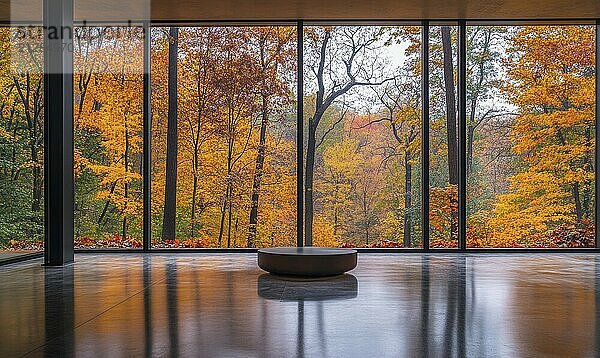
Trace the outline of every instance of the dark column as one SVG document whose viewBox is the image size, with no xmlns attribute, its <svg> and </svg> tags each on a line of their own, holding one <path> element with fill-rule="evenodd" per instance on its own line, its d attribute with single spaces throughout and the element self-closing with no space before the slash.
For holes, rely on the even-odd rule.
<svg viewBox="0 0 600 358">
<path fill-rule="evenodd" d="M 144 94 L 143 99 L 144 103 L 143 122 L 144 139 L 143 140 L 143 231 L 143 248 L 146 252 L 151 249 L 151 141 L 152 137 L 151 126 L 151 73 L 150 43 L 151 37 L 151 31 L 150 22 L 144 24 L 144 77 Z"/>
<path fill-rule="evenodd" d="M 466 75 L 466 20 L 459 20 L 459 53 L 458 57 L 459 61 L 458 76 L 458 97 L 459 101 L 458 142 L 459 149 L 458 154 L 459 177 L 458 190 L 458 238 L 459 250 L 466 250 L 466 233 L 467 219 L 466 196 L 467 188 L 466 153 L 466 84 L 467 80 Z"/>
<path fill-rule="evenodd" d="M 422 227 L 422 235 L 423 249 L 429 250 L 429 223 L 430 195 L 429 189 L 430 185 L 429 174 L 429 149 L 430 151 L 429 142 L 429 21 L 426 20 L 422 22 L 422 37 L 421 62 L 422 74 L 421 83 L 422 87 L 421 91 L 422 97 L 421 122 L 422 126 L 421 141 L 422 142 L 421 149 L 422 160 L 421 164 L 422 178 L 421 184 L 422 186 L 422 201 L 421 205 L 422 209 L 421 219 Z"/>
<path fill-rule="evenodd" d="M 303 150 L 304 132 L 303 126 L 304 122 L 303 111 L 303 28 L 303 21 L 298 21 L 297 24 L 297 133 L 297 207 L 297 246 L 300 247 L 304 246 L 304 237 L 303 233 L 304 225 L 304 164 L 303 160 L 304 156 Z"/>
<path fill-rule="evenodd" d="M 73 0 L 43 0 L 44 24 L 44 94 L 45 164 L 44 168 L 45 192 L 45 265 L 58 266 L 74 260 L 73 245 L 74 234 L 73 225 L 74 197 L 73 152 L 73 62 L 72 52 Z"/>
</svg>

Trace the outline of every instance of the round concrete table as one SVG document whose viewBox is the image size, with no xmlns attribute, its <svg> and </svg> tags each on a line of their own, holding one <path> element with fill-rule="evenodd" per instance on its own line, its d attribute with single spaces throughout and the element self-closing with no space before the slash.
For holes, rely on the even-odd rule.
<svg viewBox="0 0 600 358">
<path fill-rule="evenodd" d="M 298 247 L 281 247 L 277 248 L 268 248 L 258 250 L 258 266 L 262 269 L 273 274 L 284 275 L 307 276 L 311 277 L 340 275 L 355 268 L 357 264 L 357 254 L 356 250 L 340 248 Z"/>
</svg>

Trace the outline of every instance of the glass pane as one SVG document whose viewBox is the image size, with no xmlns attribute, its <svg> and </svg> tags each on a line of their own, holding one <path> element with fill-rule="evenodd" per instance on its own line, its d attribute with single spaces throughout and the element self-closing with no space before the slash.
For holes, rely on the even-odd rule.
<svg viewBox="0 0 600 358">
<path fill-rule="evenodd" d="M 143 143 L 143 27 L 76 27 L 74 33 L 74 151 L 75 173 L 75 248 L 141 248 L 143 235 L 142 161 Z"/>
<path fill-rule="evenodd" d="M 407 26 L 311 26 L 305 28 L 304 81 L 305 109 L 305 193 L 306 241 L 316 246 L 375 247 L 421 247 L 420 208 L 421 178 L 420 161 L 421 115 L 420 28 Z"/>
<path fill-rule="evenodd" d="M 468 28 L 467 160 L 468 170 L 468 247 L 525 247 L 529 248 L 564 247 L 594 247 L 594 182 L 595 34 L 593 26 L 476 26 Z"/>
<path fill-rule="evenodd" d="M 152 229 L 154 247 L 247 247 L 294 246 L 296 241 L 296 29 L 290 26 L 259 27 L 189 27 L 152 29 Z M 169 96 L 178 100 L 169 106 Z"/>
<path fill-rule="evenodd" d="M 430 31 L 430 104 L 429 132 L 430 138 L 430 211 L 429 215 L 430 221 L 429 231 L 431 248 L 456 248 L 458 244 L 458 124 L 457 98 L 458 46 L 458 26 L 431 26 Z"/>
<path fill-rule="evenodd" d="M 0 132 L 0 260 L 30 252 L 43 251 L 44 231 L 44 150 L 43 73 L 43 42 L 42 27 L 4 27 L 0 28 L 0 39 L 3 49 L 0 53 Z"/>
</svg>

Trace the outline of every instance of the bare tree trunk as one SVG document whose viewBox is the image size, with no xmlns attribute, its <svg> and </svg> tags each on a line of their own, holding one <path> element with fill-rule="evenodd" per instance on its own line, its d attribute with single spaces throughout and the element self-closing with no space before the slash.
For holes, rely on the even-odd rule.
<svg viewBox="0 0 600 358">
<path fill-rule="evenodd" d="M 266 154 L 266 136 L 268 121 L 268 98 L 264 93 L 262 96 L 262 116 L 259 140 L 258 152 L 256 161 L 251 200 L 251 207 L 247 243 L 247 247 L 255 247 L 255 242 L 257 234 L 258 212 L 260 188 L 263 172 L 264 162 Z"/>
<path fill-rule="evenodd" d="M 239 216 L 236 215 L 234 228 L 233 241 L 233 245 L 234 247 L 238 247 L 237 237 L 238 235 L 239 220 Z"/>
<path fill-rule="evenodd" d="M 233 193 L 232 186 L 233 186 L 232 179 L 233 159 L 234 141 L 233 130 L 234 123 L 233 116 L 234 118 L 233 109 L 230 104 L 229 112 L 228 137 L 227 167 L 226 179 L 227 181 L 226 189 L 221 214 L 220 227 L 218 239 L 218 246 L 221 247 L 223 235 L 224 235 L 224 224 L 227 211 L 231 209 L 232 191 Z M 228 234 L 228 246 L 230 239 Z M 229 228 L 228 232 L 230 232 L 230 221 L 229 224 Z"/>
<path fill-rule="evenodd" d="M 42 185 L 42 177 L 40 168 L 36 165 L 33 169 L 33 191 L 32 195 L 33 197 L 32 204 L 32 208 L 31 206 L 33 212 L 39 212 L 41 209 L 41 202 L 43 186 Z M 38 157 L 37 148 L 32 149 L 31 158 L 34 163 L 38 164 Z"/>
<path fill-rule="evenodd" d="M 339 223 L 338 216 L 339 218 L 339 212 L 337 206 L 337 204 L 334 210 L 333 236 L 337 238 L 338 233 Z"/>
<path fill-rule="evenodd" d="M 578 223 L 582 222 L 583 216 L 583 211 L 580 196 L 580 188 L 578 182 L 571 183 L 571 194 L 573 198 L 575 206 L 575 215 L 576 213 Z M 558 128 L 556 134 L 557 139 L 561 146 L 566 146 L 567 142 L 561 128 Z"/>
<path fill-rule="evenodd" d="M 201 128 L 201 120 L 202 119 L 198 118 L 198 124 L 196 138 L 194 139 L 193 168 L 193 188 L 191 206 L 190 234 L 190 236 L 193 239 L 196 235 L 196 220 L 197 202 L 199 179 L 198 181 L 200 161 L 199 156 L 199 150 L 200 152 L 199 144 Z"/>
<path fill-rule="evenodd" d="M 449 185 L 458 185 L 458 160 L 457 137 L 457 125 L 456 102 L 454 82 L 454 71 L 452 49 L 450 27 L 445 26 L 441 28 L 442 40 L 445 93 L 446 105 L 447 128 L 448 162 Z M 457 213 L 453 212 L 451 219 L 451 238 L 457 237 L 457 228 L 458 220 Z M 452 197 L 451 202 L 455 203 L 458 198 Z"/>
<path fill-rule="evenodd" d="M 16 141 L 12 141 L 11 148 L 11 161 L 10 178 L 12 178 L 12 180 L 17 180 L 17 175 L 16 154 L 17 151 L 16 146 L 17 142 Z M 12 132 L 13 138 L 17 138 L 17 133 L 18 127 L 15 122 L 14 124 L 13 122 L 14 110 L 14 103 L 11 112 L 9 126 L 9 131 L 12 125 Z"/>
<path fill-rule="evenodd" d="M 107 199 L 105 203 L 102 211 L 100 216 L 99 217 L 97 222 L 99 226 L 100 225 L 101 225 L 103 220 L 105 219 L 106 214 L 107 214 L 110 202 L 110 200 L 111 199 Z M 112 185 L 110 191 L 109 198 L 111 197 L 114 192 L 115 191 L 117 182 L 115 180 Z"/>
<path fill-rule="evenodd" d="M 474 134 L 476 127 L 471 125 L 469 125 L 467 129 L 467 176 L 469 176 L 470 175 L 472 171 L 473 153 Z"/>
<path fill-rule="evenodd" d="M 466 160 L 467 164 L 467 176 L 469 176 L 472 171 L 473 156 L 474 134 L 476 129 L 481 123 L 482 119 L 476 122 L 476 110 L 478 101 L 483 89 L 484 76 L 486 76 L 484 63 L 489 60 L 486 56 L 489 50 L 491 38 L 491 29 L 487 29 L 486 31 L 484 44 L 481 50 L 481 56 L 478 60 L 477 67 L 478 68 L 477 75 L 477 84 L 471 92 L 471 98 L 469 119 L 467 125 L 467 156 Z"/>
<path fill-rule="evenodd" d="M 369 233 L 370 223 L 368 206 L 367 197 L 367 191 L 366 184 L 363 188 L 362 192 L 362 207 L 364 218 L 366 246 L 370 245 L 369 244 Z"/>
<path fill-rule="evenodd" d="M 193 238 L 196 236 L 196 216 L 195 218 L 196 210 L 196 200 L 198 188 L 198 178 L 196 173 L 194 173 L 193 184 L 192 202 L 191 205 L 191 222 L 190 237 Z"/>
<path fill-rule="evenodd" d="M 577 218 L 577 222 L 581 222 L 583 218 L 583 213 L 582 206 L 580 198 L 580 194 L 579 183 L 578 184 L 577 182 L 572 184 L 572 195 L 574 199 L 575 205 L 575 211 Z"/>
<path fill-rule="evenodd" d="M 405 202 L 404 225 L 404 247 L 406 248 L 411 247 L 411 227 L 412 229 L 411 221 L 412 199 L 412 167 L 410 163 L 410 158 L 408 152 L 405 155 Z"/>
<path fill-rule="evenodd" d="M 13 82 L 23 105 L 29 138 L 30 157 L 32 162 L 36 164 L 33 170 L 32 187 L 32 197 L 31 210 L 38 213 L 41 209 L 41 202 L 43 187 L 41 171 L 37 166 L 39 157 L 40 138 L 40 123 L 39 119 L 42 112 L 36 110 L 36 93 L 31 85 L 31 75 L 26 73 L 24 82 L 25 88 L 23 88 L 17 77 L 13 77 Z M 31 107 L 31 100 L 33 94 L 33 103 L 33 111 Z"/>
<path fill-rule="evenodd" d="M 313 121 L 312 118 L 309 122 L 307 148 L 305 172 L 305 191 L 304 195 L 305 203 L 304 202 L 305 210 L 305 242 L 306 246 L 313 246 L 313 223 L 314 211 L 313 193 L 314 171 L 315 160 L 316 140 L 316 126 L 313 125 Z"/>
<path fill-rule="evenodd" d="M 232 218 L 232 199 L 231 201 L 232 195 L 232 187 L 230 187 L 229 198 L 230 198 L 228 202 L 228 225 L 227 244 L 227 248 L 231 248 L 231 238 Z"/>
<path fill-rule="evenodd" d="M 218 247 L 221 247 L 222 243 L 222 240 L 224 229 L 225 215 L 227 207 L 227 195 L 228 189 L 227 187 L 221 210 L 220 226 L 218 238 Z"/>
<path fill-rule="evenodd" d="M 305 220 L 304 224 L 305 246 L 313 246 L 313 225 L 314 209 L 313 194 L 314 172 L 316 145 L 316 132 L 320 119 L 324 113 L 331 104 L 335 98 L 328 98 L 327 105 L 325 100 L 324 71 L 326 59 L 326 51 L 331 35 L 327 30 L 320 48 L 319 62 L 317 74 L 318 89 L 316 99 L 315 114 L 309 119 L 305 169 L 304 196 Z M 344 94 L 340 92 L 340 95 Z"/>
<path fill-rule="evenodd" d="M 178 113 L 177 98 L 177 73 L 178 45 L 178 27 L 171 27 L 169 33 L 169 49 L 168 72 L 168 113 L 167 136 L 167 144 L 165 182 L 165 198 L 163 218 L 162 237 L 163 240 L 175 240 L 176 201 L 177 161 L 177 144 L 178 136 L 177 131 L 178 127 L 177 120 Z"/>
<path fill-rule="evenodd" d="M 583 204 L 582 202 L 583 210 L 583 215 L 586 219 L 590 219 L 592 216 L 592 210 L 591 206 L 592 198 L 592 187 L 594 182 L 584 184 L 583 193 Z M 594 168 L 593 159 L 590 157 L 593 151 L 589 151 L 584 155 L 583 162 L 583 167 L 590 172 L 594 173 Z M 592 141 L 591 135 L 592 127 L 587 127 L 585 131 L 587 144 Z M 590 147 L 594 148 L 593 146 Z"/>
<path fill-rule="evenodd" d="M 129 167 L 129 153 L 130 149 L 129 138 L 129 134 L 126 121 L 125 123 L 125 144 L 124 161 L 125 175 L 127 176 L 128 171 Z M 129 194 L 129 188 L 128 179 L 124 177 L 124 189 L 125 207 L 126 207 Z M 125 239 L 127 232 L 127 217 L 125 212 L 123 212 L 122 233 L 122 238 Z"/>
<path fill-rule="evenodd" d="M 352 64 L 355 60 L 358 52 L 365 47 L 353 41 L 350 45 L 352 53 L 346 61 L 346 70 L 349 78 L 347 83 L 341 84 L 327 95 L 325 86 L 326 78 L 325 70 L 326 66 L 328 44 L 331 38 L 330 30 L 325 30 L 323 40 L 319 48 L 319 60 L 317 61 L 316 78 L 318 88 L 316 93 L 314 114 L 310 117 L 308 127 L 308 136 L 306 154 L 304 199 L 305 215 L 304 230 L 306 246 L 313 246 L 313 231 L 314 203 L 313 194 L 316 146 L 316 134 L 318 126 L 325 113 L 335 101 L 337 99 L 345 94 L 355 86 L 375 85 L 375 83 L 361 83 L 356 80 L 355 74 L 352 74 Z M 325 137 L 328 132 L 324 132 Z"/>
</svg>

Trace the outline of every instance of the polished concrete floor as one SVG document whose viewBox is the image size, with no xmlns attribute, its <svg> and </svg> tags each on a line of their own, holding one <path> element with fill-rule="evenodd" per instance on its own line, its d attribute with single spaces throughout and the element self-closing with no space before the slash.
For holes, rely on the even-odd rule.
<svg viewBox="0 0 600 358">
<path fill-rule="evenodd" d="M 35 251 L 16 251 L 0 250 L 0 262 L 4 261 L 4 260 L 16 258 L 20 256 L 29 255 L 30 255 L 37 252 Z"/>
<path fill-rule="evenodd" d="M 600 340 L 600 256 L 589 254 L 483 254 L 477 255 L 359 254 L 358 267 L 348 274 L 327 280 L 287 280 L 267 275 L 256 267 L 256 254 L 77 254 L 75 264 L 62 268 L 43 268 L 38 260 L 0 267 L 0 356 L 97 357 L 176 356 L 203 357 L 583 357 L 597 357 Z"/>
</svg>

